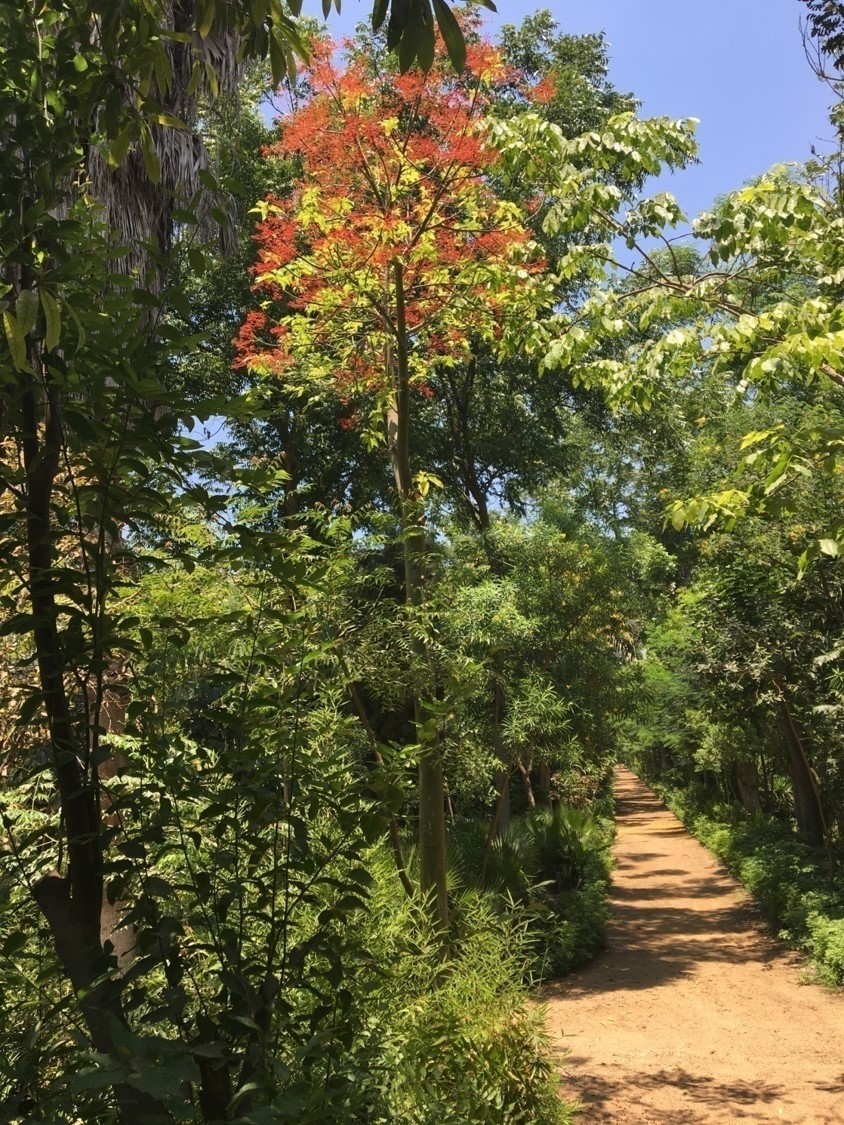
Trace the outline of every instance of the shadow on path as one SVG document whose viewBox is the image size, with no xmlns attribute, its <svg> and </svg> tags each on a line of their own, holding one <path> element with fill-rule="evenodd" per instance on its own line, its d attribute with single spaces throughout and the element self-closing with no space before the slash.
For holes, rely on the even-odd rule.
<svg viewBox="0 0 844 1125">
<path fill-rule="evenodd" d="M 617 771 L 617 833 L 607 950 L 585 969 L 547 987 L 548 1025 L 565 1057 L 565 1094 L 582 1098 L 582 1125 L 704 1125 L 775 1121 L 817 1125 L 844 1124 L 844 996 L 801 985 L 796 955 L 790 954 L 763 929 L 751 899 L 630 771 Z"/>
</svg>

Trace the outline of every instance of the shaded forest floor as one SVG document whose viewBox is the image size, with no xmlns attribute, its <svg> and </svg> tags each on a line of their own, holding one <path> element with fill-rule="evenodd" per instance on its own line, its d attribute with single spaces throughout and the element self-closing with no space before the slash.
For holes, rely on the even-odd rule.
<svg viewBox="0 0 844 1125">
<path fill-rule="evenodd" d="M 578 1096 L 583 1102 L 582 1125 L 725 1125 L 736 1122 L 786 1122 L 816 1125 L 844 1122 L 844 995 L 801 983 L 803 963 L 767 934 L 748 896 L 638 778 L 626 769 L 618 769 L 616 785 L 618 827 L 607 950 L 585 969 L 547 988 L 549 1029 L 564 1052 L 565 1097 Z"/>
</svg>

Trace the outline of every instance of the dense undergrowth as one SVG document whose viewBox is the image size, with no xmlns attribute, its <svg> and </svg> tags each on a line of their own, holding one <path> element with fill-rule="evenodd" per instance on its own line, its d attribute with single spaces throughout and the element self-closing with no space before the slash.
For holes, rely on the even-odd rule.
<svg viewBox="0 0 844 1125">
<path fill-rule="evenodd" d="M 789 826 L 777 817 L 761 813 L 749 814 L 734 805 L 716 801 L 700 787 L 680 789 L 656 782 L 655 787 L 668 806 L 700 841 L 717 856 L 754 896 L 781 938 L 810 957 L 820 979 L 830 985 L 844 985 L 844 874 L 840 859 L 800 841 Z"/>
<path fill-rule="evenodd" d="M 291 915 L 290 941 L 302 952 L 302 964 L 288 958 L 285 1014 L 275 1032 L 271 1104 L 246 1108 L 231 1118 L 245 1125 L 280 1125 L 285 1122 L 346 1122 L 466 1125 L 565 1125 L 572 1111 L 560 1098 L 559 1075 L 551 1057 L 543 1010 L 531 995 L 537 984 L 586 962 L 603 944 L 612 821 L 586 810 L 559 806 L 516 817 L 492 842 L 484 869 L 484 822 L 466 819 L 452 825 L 450 874 L 452 927 L 446 951 L 420 901 L 404 894 L 387 846 L 379 842 L 361 854 L 372 881 L 343 919 L 328 919 L 337 864 L 330 861 L 307 902 Z M 28 944 L 8 949 L 0 985 L 0 1016 L 10 1033 L 0 1067 L 0 1100 L 8 1122 L 32 1125 L 71 1125 L 95 1119 L 105 1125 L 117 1119 L 108 1089 L 115 1077 L 112 1064 L 81 1049 L 77 1028 L 66 1020 L 70 996 L 60 988 L 41 934 Z M 194 1121 L 193 1109 L 178 1099 L 179 1082 L 190 1080 L 197 1061 L 175 1043 L 159 1041 L 164 1052 L 158 1060 L 130 1060 L 131 1081 L 156 1091 L 176 1121 Z M 245 969 L 240 982 L 216 969 L 206 954 L 183 1001 L 187 1010 L 213 1000 L 217 974 L 232 989 L 249 987 Z M 153 986 L 145 1021 L 154 1030 L 159 1018 L 154 1005 L 172 1003 L 174 987 L 163 978 Z M 246 950 L 260 934 L 260 920 L 246 918 Z M 7 888 L 4 908 L 14 915 L 23 903 Z M 194 942 L 201 947 L 201 923 L 193 917 Z M 181 877 L 172 858 L 168 876 L 174 884 Z M 415 875 L 415 857 L 408 852 L 410 872 Z"/>
<path fill-rule="evenodd" d="M 609 849 L 614 828 L 611 818 L 561 804 L 552 811 L 540 809 L 513 821 L 506 831 L 494 839 L 485 864 L 482 856 L 481 822 L 469 822 L 452 833 L 453 875 L 467 887 L 477 889 L 497 908 L 522 921 L 531 951 L 529 970 L 531 979 L 539 981 L 561 976 L 588 962 L 604 946 L 611 864 Z"/>
</svg>

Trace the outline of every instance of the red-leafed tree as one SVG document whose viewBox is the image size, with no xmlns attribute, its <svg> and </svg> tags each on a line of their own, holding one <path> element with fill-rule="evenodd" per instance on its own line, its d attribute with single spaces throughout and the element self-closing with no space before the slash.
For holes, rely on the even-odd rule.
<svg viewBox="0 0 844 1125">
<path fill-rule="evenodd" d="M 261 305 L 247 317 L 238 340 L 239 363 L 268 383 L 305 396 L 339 395 L 347 405 L 348 419 L 371 445 L 386 443 L 394 478 L 404 548 L 406 604 L 414 614 L 424 605 L 426 545 L 424 499 L 431 478 L 413 460 L 412 429 L 415 402 L 436 392 L 438 371 L 469 361 L 478 345 L 500 356 L 530 347 L 538 338 L 537 323 L 554 298 L 538 246 L 532 241 L 519 206 L 496 195 L 493 177 L 497 158 L 483 127 L 490 85 L 508 77 L 497 51 L 486 42 L 470 45 L 467 69 L 459 79 L 437 66 L 428 74 L 376 76 L 360 62 L 339 70 L 327 45 L 320 50 L 308 76 L 313 96 L 281 122 L 281 137 L 272 154 L 298 158 L 301 170 L 290 198 L 261 203 L 255 288 Z M 415 717 L 419 746 L 420 861 L 422 890 L 432 895 L 438 924 L 447 925 L 442 772 L 434 722 L 426 722 L 426 700 L 434 699 L 433 671 L 415 695 Z M 432 666 L 422 629 L 414 628 L 420 668 Z"/>
</svg>

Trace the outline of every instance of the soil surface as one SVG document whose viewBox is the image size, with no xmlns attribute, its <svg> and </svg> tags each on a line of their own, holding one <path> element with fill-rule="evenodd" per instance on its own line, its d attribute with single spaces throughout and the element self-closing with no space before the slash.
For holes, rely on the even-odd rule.
<svg viewBox="0 0 844 1125">
<path fill-rule="evenodd" d="M 607 950 L 586 968 L 547 989 L 548 1027 L 563 1051 L 564 1097 L 578 1096 L 582 1103 L 581 1125 L 697 1125 L 732 1125 L 737 1122 L 783 1122 L 817 1125 L 844 1124 L 844 994 L 801 982 L 806 970 L 800 959 L 767 934 L 751 899 L 666 808 L 629 770 L 617 771 L 618 828 Z"/>
</svg>

